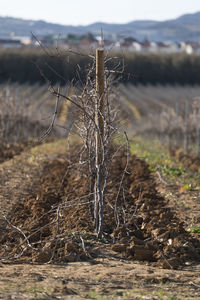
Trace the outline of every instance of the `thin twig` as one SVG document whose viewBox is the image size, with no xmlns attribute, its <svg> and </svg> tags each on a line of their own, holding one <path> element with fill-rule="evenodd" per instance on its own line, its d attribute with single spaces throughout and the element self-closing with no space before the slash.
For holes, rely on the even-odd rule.
<svg viewBox="0 0 200 300">
<path fill-rule="evenodd" d="M 125 138 L 126 136 L 127 148 L 127 155 L 126 164 L 124 168 L 123 172 L 119 186 L 117 194 L 115 201 L 115 215 L 117 226 L 118 228 L 119 224 L 119 219 L 117 209 L 117 204 L 121 190 L 122 186 L 125 176 L 127 173 L 128 167 L 130 156 L 130 146 L 127 134 L 125 133 L 127 132 L 124 132 Z"/>
<path fill-rule="evenodd" d="M 87 257 L 93 258 L 92 257 L 88 251 L 86 250 L 84 241 L 81 235 L 80 234 L 80 238 L 82 243 L 82 248 Z"/>
</svg>

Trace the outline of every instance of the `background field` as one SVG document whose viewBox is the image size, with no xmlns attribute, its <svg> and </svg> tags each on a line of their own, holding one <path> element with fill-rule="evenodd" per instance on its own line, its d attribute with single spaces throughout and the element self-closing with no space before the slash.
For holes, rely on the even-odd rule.
<svg viewBox="0 0 200 300">
<path fill-rule="evenodd" d="M 128 128 L 130 136 L 139 135 L 148 138 L 156 138 L 169 147 L 170 151 L 176 148 L 183 148 L 185 151 L 199 154 L 200 148 L 200 86 L 197 85 L 193 86 L 187 85 L 183 86 L 177 85 L 136 85 L 128 84 L 120 84 L 113 88 L 112 92 L 116 102 L 115 105 L 119 107 L 118 119 L 126 130 Z M 0 85 L 0 104 L 1 108 L 0 115 L 1 128 L 0 133 L 0 138 L 2 142 L 12 142 L 23 141 L 33 138 L 40 138 L 51 124 L 52 117 L 55 111 L 56 98 L 50 92 L 47 85 L 31 84 L 12 84 L 9 83 Z M 58 105 L 57 117 L 53 131 L 50 135 L 63 137 L 67 135 L 75 117 L 72 107 L 69 102 L 61 100 Z M 68 84 L 60 89 L 65 96 L 71 93 L 79 94 L 79 89 Z"/>
<path fill-rule="evenodd" d="M 144 57 L 139 68 L 140 57 L 136 56 L 124 63 L 138 75 L 144 67 L 146 71 L 146 77 L 132 83 L 134 76 L 129 76 L 129 82 L 123 80 L 112 87 L 110 95 L 114 105 L 117 109 L 117 120 L 119 131 L 115 137 L 116 144 L 123 148 L 127 143 L 123 135 L 124 129 L 129 137 L 130 161 L 126 182 L 121 198 L 125 208 L 124 215 L 137 233 L 142 216 L 146 240 L 163 242 L 163 252 L 156 250 L 157 260 L 152 262 L 151 259 L 153 243 L 146 251 L 137 244 L 140 235 L 132 242 L 139 252 L 133 259 L 128 235 L 123 236 L 123 226 L 116 234 L 119 244 L 112 243 L 113 235 L 104 235 L 102 241 L 97 241 L 91 231 L 91 223 L 88 219 L 88 208 L 85 209 L 83 194 L 88 192 L 87 172 L 80 170 L 80 164 L 73 160 L 79 150 L 77 140 L 73 134 L 77 132 L 73 125 L 78 113 L 68 102 L 54 98 L 47 83 L 38 82 L 42 69 L 57 90 L 59 86 L 57 74 L 44 61 L 53 59 L 47 55 L 43 61 L 41 70 L 35 69 L 32 74 L 29 53 L 19 59 L 19 53 L 6 56 L 8 67 L 4 66 L 2 78 L 11 80 L 0 83 L 0 226 L 0 250 L 2 277 L 0 281 L 0 297 L 7 299 L 14 297 L 32 299 L 172 299 L 199 299 L 200 291 L 200 275 L 198 255 L 200 224 L 199 212 L 200 200 L 200 88 L 198 75 L 190 78 L 187 71 L 195 65 L 197 74 L 199 57 L 177 57 L 173 64 L 169 63 L 175 56 Z M 112 208 L 113 202 L 118 192 L 119 178 L 128 159 L 120 154 L 114 160 L 108 186 L 108 208 Z M 75 75 L 63 67 L 62 77 L 67 74 L 66 84 L 61 86 L 61 92 L 72 97 L 79 95 L 81 85 L 71 80 Z M 108 228 L 113 226 L 108 209 L 107 216 Z M 80 57 L 79 69 L 86 63 L 85 57 Z M 60 226 L 61 232 L 56 232 L 57 241 L 55 246 L 55 228 Z M 77 61 L 69 61 L 65 58 L 71 69 Z M 28 246 L 22 232 L 29 235 Z M 31 56 L 40 62 L 41 54 Z M 67 201 L 70 205 L 64 208 L 59 205 Z M 61 66 L 60 57 L 53 67 Z M 30 237 L 40 230 L 42 231 L 34 239 Z M 48 264 L 54 255 L 55 264 Z M 184 267 L 180 267 L 182 258 L 185 262 Z M 6 223 L 5 214 L 11 222 Z M 154 238 L 148 237 L 154 231 Z M 193 247 L 192 238 L 197 246 Z M 177 79 L 177 84 L 173 79 L 174 75 Z M 51 241 L 54 248 L 52 254 Z M 7 69 L 10 75 L 5 75 Z M 69 152 L 69 145 L 73 146 Z"/>
</svg>

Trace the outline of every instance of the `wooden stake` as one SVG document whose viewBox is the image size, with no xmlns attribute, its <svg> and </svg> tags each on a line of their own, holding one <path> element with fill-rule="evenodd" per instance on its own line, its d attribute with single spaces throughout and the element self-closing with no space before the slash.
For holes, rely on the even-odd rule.
<svg viewBox="0 0 200 300">
<path fill-rule="evenodd" d="M 96 132 L 96 168 L 95 189 L 94 218 L 95 222 L 96 232 L 99 238 L 102 234 L 103 214 L 103 190 L 102 181 L 103 183 L 102 176 L 103 176 L 102 171 L 103 166 L 104 144 L 104 49 L 96 49 L 96 102 L 95 121 L 98 129 Z"/>
<path fill-rule="evenodd" d="M 99 132 L 97 132 L 97 144 L 96 142 L 97 147 L 98 157 L 97 163 L 99 166 L 102 162 L 103 158 L 103 152 L 102 145 L 104 138 L 104 49 L 101 48 L 96 50 L 96 91 L 97 95 L 96 110 L 96 122 L 98 129 L 99 127 Z"/>
</svg>

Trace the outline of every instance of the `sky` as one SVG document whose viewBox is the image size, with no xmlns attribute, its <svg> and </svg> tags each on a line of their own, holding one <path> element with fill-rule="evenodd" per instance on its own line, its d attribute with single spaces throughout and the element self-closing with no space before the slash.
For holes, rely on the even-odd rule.
<svg viewBox="0 0 200 300">
<path fill-rule="evenodd" d="M 34 20 L 40 20 L 67 25 L 87 25 L 95 22 L 120 23 L 127 23 L 136 20 L 145 20 L 149 19 L 158 20 L 163 20 L 172 19 L 186 13 L 192 13 L 200 11 L 200 0 L 119 0 L 99 0 L 101 1 L 93 0 L 0 0 L 0 16 L 8 16 Z"/>
</svg>

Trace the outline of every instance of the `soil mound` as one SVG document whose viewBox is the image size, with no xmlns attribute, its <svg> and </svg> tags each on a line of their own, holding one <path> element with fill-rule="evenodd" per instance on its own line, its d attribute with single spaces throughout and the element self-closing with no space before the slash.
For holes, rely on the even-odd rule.
<svg viewBox="0 0 200 300">
<path fill-rule="evenodd" d="M 105 199 L 104 214 L 104 238 L 99 242 L 93 233 L 94 229 L 89 209 L 91 198 L 89 184 L 90 179 L 86 166 L 81 168 L 76 155 L 71 153 L 71 157 L 67 157 L 47 163 L 40 178 L 40 188 L 23 201 L 18 200 L 5 219 L 0 221 L 0 259 L 11 259 L 42 263 L 49 262 L 65 262 L 91 259 L 97 255 L 101 249 L 108 249 L 125 258 L 146 261 L 151 261 L 165 268 L 178 268 L 186 262 L 197 262 L 200 258 L 200 241 L 184 230 L 184 225 L 176 215 L 175 211 L 168 207 L 167 201 L 157 193 L 155 181 L 149 170 L 148 165 L 134 156 L 130 157 L 127 171 L 121 184 L 120 184 L 127 161 L 126 151 L 122 150 L 116 153 L 109 168 L 109 176 Z M 73 149 L 72 153 L 77 153 L 77 149 Z"/>
<path fill-rule="evenodd" d="M 12 143 L 6 144 L 2 143 L 1 145 L 0 143 L 0 163 L 4 162 L 5 161 L 13 158 L 14 156 L 19 154 L 24 150 L 25 146 L 23 143 L 19 144 L 20 143 Z"/>
<path fill-rule="evenodd" d="M 188 152 L 187 152 L 181 148 L 177 148 L 179 149 L 170 149 L 171 154 L 186 167 L 190 169 L 191 171 L 198 172 L 199 169 L 200 171 L 200 159 L 199 155 L 196 155 L 192 153 Z"/>
</svg>

